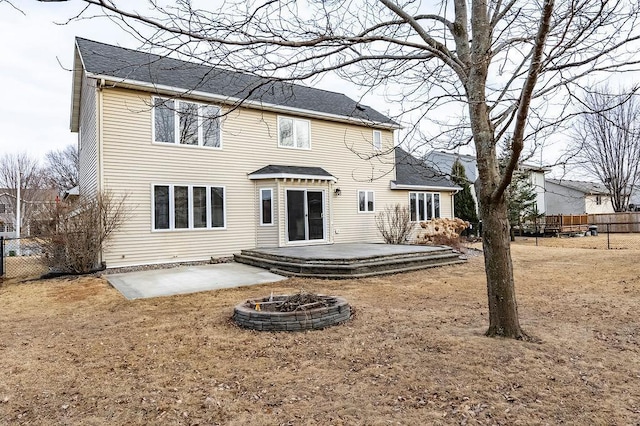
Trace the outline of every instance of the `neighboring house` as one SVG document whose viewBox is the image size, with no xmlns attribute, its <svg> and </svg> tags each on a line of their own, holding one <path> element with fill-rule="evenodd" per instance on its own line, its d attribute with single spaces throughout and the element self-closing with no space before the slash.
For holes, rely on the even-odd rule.
<svg viewBox="0 0 640 426">
<path fill-rule="evenodd" d="M 21 192 L 22 204 L 20 233 L 22 237 L 30 237 L 38 234 L 40 230 L 40 220 L 42 220 L 42 214 L 46 212 L 47 206 L 54 202 L 57 195 L 57 191 L 52 189 L 23 189 Z M 16 238 L 16 189 L 0 188 L 0 236 L 8 238 Z"/>
<path fill-rule="evenodd" d="M 629 199 L 629 210 L 632 211 L 640 211 L 640 185 L 635 185 L 631 187 L 631 191 Z"/>
<path fill-rule="evenodd" d="M 453 217 L 452 187 L 408 183 L 396 175 L 392 133 L 400 127 L 389 118 L 338 93 L 264 79 L 78 38 L 75 51 L 71 131 L 79 133 L 80 197 L 106 190 L 117 196 L 127 196 L 128 219 L 114 235 L 102 257 L 108 267 L 201 260 L 232 255 L 246 248 L 382 241 L 375 224 L 375 215 L 391 204 L 412 205 L 418 219 L 438 216 Z"/>
<path fill-rule="evenodd" d="M 546 179 L 546 210 L 548 215 L 562 214 L 567 215 L 610 213 L 614 212 L 609 192 L 605 186 L 601 184 L 584 181 L 564 180 Z"/>
<path fill-rule="evenodd" d="M 0 237 L 11 238 L 15 237 L 15 214 L 14 207 L 15 203 L 14 198 L 9 190 L 0 188 Z"/>
<path fill-rule="evenodd" d="M 456 154 L 439 151 L 431 151 L 425 157 L 425 163 L 441 173 L 445 176 L 450 176 L 455 161 L 459 160 L 464 167 L 467 178 L 472 186 L 472 190 L 478 176 L 477 162 L 474 156 Z M 545 214 L 546 203 L 545 198 L 545 173 L 550 171 L 551 169 L 547 167 L 536 166 L 524 163 L 518 166 L 516 173 L 526 174 L 536 195 L 536 203 L 538 214 Z M 477 211 L 477 200 L 475 191 L 471 190 L 476 206 Z"/>
</svg>

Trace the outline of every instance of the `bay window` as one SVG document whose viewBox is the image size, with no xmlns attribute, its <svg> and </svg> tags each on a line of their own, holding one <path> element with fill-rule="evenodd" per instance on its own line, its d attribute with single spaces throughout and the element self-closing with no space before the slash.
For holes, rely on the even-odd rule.
<svg viewBox="0 0 640 426">
<path fill-rule="evenodd" d="M 410 217 L 411 221 L 422 221 L 429 220 L 440 217 L 440 193 L 418 192 L 409 192 L 410 208 Z"/>
</svg>

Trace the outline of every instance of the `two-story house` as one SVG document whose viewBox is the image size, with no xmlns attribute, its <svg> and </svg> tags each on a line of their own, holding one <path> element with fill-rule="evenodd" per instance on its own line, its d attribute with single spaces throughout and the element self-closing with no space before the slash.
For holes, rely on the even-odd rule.
<svg viewBox="0 0 640 426">
<path fill-rule="evenodd" d="M 115 234 L 102 256 L 108 267 L 201 260 L 231 255 L 245 248 L 381 241 L 374 217 L 388 205 L 402 204 L 411 207 L 416 221 L 437 217 L 453 217 L 454 184 L 424 178 L 409 182 L 396 176 L 394 133 L 400 126 L 386 116 L 339 93 L 248 75 L 78 38 L 75 47 L 71 130 L 78 133 L 80 165 L 80 195 L 90 195 L 102 190 L 127 199 L 128 219 Z"/>
</svg>

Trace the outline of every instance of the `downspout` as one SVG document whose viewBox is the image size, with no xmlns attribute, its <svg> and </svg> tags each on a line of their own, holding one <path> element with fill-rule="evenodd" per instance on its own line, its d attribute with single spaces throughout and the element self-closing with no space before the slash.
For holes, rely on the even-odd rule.
<svg viewBox="0 0 640 426">
<path fill-rule="evenodd" d="M 103 125 L 102 127 L 103 119 L 103 90 L 105 86 L 105 80 L 101 78 L 98 82 L 97 88 L 96 105 L 96 109 L 97 113 L 96 118 L 96 140 L 97 148 L 96 146 L 97 164 L 97 191 L 96 195 L 100 194 L 103 190 L 104 186 L 103 159 Z M 101 247 L 99 255 L 99 260 L 101 267 L 104 262 L 104 249 Z"/>
<path fill-rule="evenodd" d="M 102 191 L 104 187 L 103 158 L 103 125 L 102 127 L 103 119 L 103 90 L 105 86 L 105 80 L 100 78 L 98 87 L 97 106 L 98 116 L 96 120 L 97 147 L 98 165 L 98 183 L 97 188 L 98 192 Z"/>
</svg>

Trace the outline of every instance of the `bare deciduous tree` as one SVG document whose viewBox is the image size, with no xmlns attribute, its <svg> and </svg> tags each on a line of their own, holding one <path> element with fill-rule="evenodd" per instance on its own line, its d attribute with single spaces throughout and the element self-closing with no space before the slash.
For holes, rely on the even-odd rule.
<svg viewBox="0 0 640 426">
<path fill-rule="evenodd" d="M 78 185 L 78 175 L 79 161 L 77 145 L 72 144 L 60 150 L 53 150 L 46 153 L 46 164 L 45 168 L 46 178 L 50 186 L 57 188 L 61 192 L 72 188 Z"/>
<path fill-rule="evenodd" d="M 605 86 L 601 91 L 588 92 L 584 99 L 584 107 L 581 114 L 576 119 L 573 140 L 578 164 L 605 185 L 611 195 L 613 207 L 616 212 L 627 211 L 631 190 L 640 180 L 640 107 L 635 94 L 610 94 Z"/>
<path fill-rule="evenodd" d="M 27 234 L 29 230 L 28 226 L 38 216 L 40 211 L 46 203 L 54 201 L 47 188 L 42 167 L 37 159 L 24 152 L 16 154 L 7 153 L 0 157 L 0 193 L 7 195 L 3 198 L 9 202 L 8 214 L 12 214 L 14 219 L 17 210 L 18 186 L 20 187 L 20 223 L 21 235 Z"/>
<path fill-rule="evenodd" d="M 119 197 L 108 192 L 96 194 L 92 197 L 81 197 L 73 203 L 58 202 L 43 214 L 43 220 L 47 225 L 43 233 L 42 245 L 46 255 L 43 259 L 47 266 L 58 272 L 67 273 L 88 273 L 100 267 L 100 256 L 114 231 L 118 229 L 127 218 L 129 211 L 126 206 L 126 196 Z"/>
<path fill-rule="evenodd" d="M 631 1 L 567 0 L 534 2 L 522 0 L 441 0 L 428 6 L 421 2 L 384 0 L 376 1 L 230 1 L 205 7 L 185 0 L 167 7 L 151 1 L 149 14 L 142 15 L 126 2 L 111 0 L 85 0 L 91 7 L 82 14 L 107 15 L 157 51 L 178 53 L 184 58 L 280 80 L 304 80 L 333 71 L 358 85 L 365 92 L 383 87 L 390 100 L 403 107 L 404 115 L 415 124 L 408 136 L 425 139 L 434 144 L 443 139 L 456 146 L 473 142 L 478 162 L 477 190 L 481 214 L 489 306 L 489 336 L 526 337 L 519 324 L 510 251 L 506 200 L 504 195 L 526 143 L 534 147 L 566 117 L 575 88 L 584 77 L 625 70 L 638 63 L 632 43 L 639 40 L 638 5 Z M 510 138 L 510 156 L 503 171 L 499 170 L 495 147 L 508 133 Z"/>
</svg>

